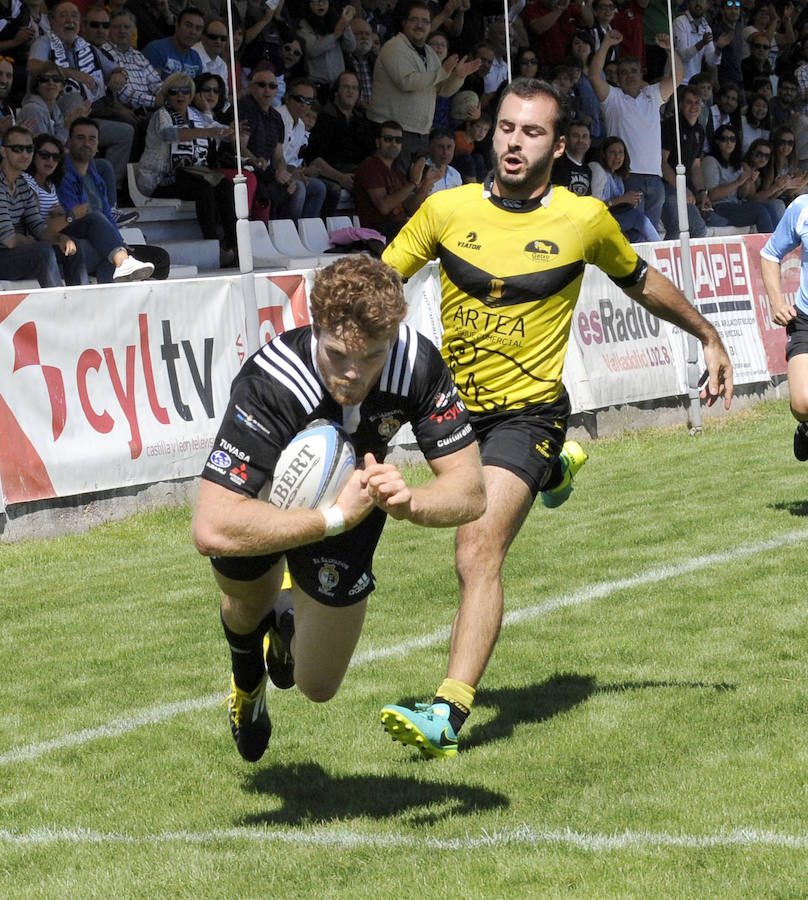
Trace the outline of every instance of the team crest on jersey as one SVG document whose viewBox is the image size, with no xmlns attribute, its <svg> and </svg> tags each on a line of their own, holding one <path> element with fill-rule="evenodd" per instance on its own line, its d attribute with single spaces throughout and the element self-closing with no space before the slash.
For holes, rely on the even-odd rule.
<svg viewBox="0 0 808 900">
<path fill-rule="evenodd" d="M 339 574 L 335 566 L 331 562 L 321 566 L 318 572 L 318 579 L 322 593 L 328 596 L 332 596 L 334 590 L 339 582 Z"/>
<path fill-rule="evenodd" d="M 478 242 L 478 234 L 474 231 L 470 231 L 463 241 L 458 241 L 458 247 L 466 249 L 477 250 L 481 250 L 481 243 Z"/>
<path fill-rule="evenodd" d="M 547 261 L 550 257 L 559 255 L 559 246 L 550 240 L 542 239 L 537 239 L 532 241 L 525 246 L 524 251 L 533 261 Z"/>
<path fill-rule="evenodd" d="M 379 423 L 377 427 L 378 433 L 383 439 L 388 440 L 393 437 L 401 427 L 401 422 L 393 417 L 384 417 Z"/>
</svg>

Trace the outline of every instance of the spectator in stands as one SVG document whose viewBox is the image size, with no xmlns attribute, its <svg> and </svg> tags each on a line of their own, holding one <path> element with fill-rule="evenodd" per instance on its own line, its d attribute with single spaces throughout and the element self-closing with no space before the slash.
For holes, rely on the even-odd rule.
<svg viewBox="0 0 808 900">
<path fill-rule="evenodd" d="M 592 0 L 592 10 L 595 20 L 590 32 L 592 36 L 595 51 L 599 48 L 606 33 L 612 30 L 612 22 L 617 11 L 617 7 L 613 0 Z M 618 60 L 618 45 L 614 44 L 607 51 L 604 64 Z"/>
<path fill-rule="evenodd" d="M 498 95 L 498 89 L 508 79 L 507 52 L 506 46 L 508 31 L 508 27 L 503 17 L 499 16 L 490 22 L 486 34 L 486 42 L 493 51 L 493 60 L 484 80 L 484 91 L 481 97 L 481 105 L 484 110 L 493 102 L 494 97 Z M 512 52 L 519 48 L 512 41 Z"/>
<path fill-rule="evenodd" d="M 427 160 L 427 168 L 437 169 L 440 175 L 433 185 L 430 193 L 455 187 L 461 186 L 463 182 L 461 175 L 451 164 L 455 150 L 455 140 L 453 132 L 447 128 L 434 128 L 429 134 L 429 156 Z"/>
<path fill-rule="evenodd" d="M 585 157 L 591 146 L 591 137 L 589 125 L 585 122 L 579 121 L 571 121 L 567 129 L 565 153 L 554 160 L 551 172 L 551 184 L 563 186 L 578 196 L 586 196 L 591 195 L 591 169 L 584 161 Z"/>
<path fill-rule="evenodd" d="M 337 80 L 333 101 L 326 104 L 321 111 L 313 128 L 303 155 L 309 165 L 318 165 L 317 160 L 323 161 L 335 172 L 331 173 L 321 166 L 320 174 L 336 182 L 344 189 L 351 190 L 353 186 L 352 175 L 363 160 L 374 153 L 376 146 L 374 128 L 358 105 L 360 91 L 358 78 L 353 72 L 345 71 Z"/>
<path fill-rule="evenodd" d="M 345 64 L 347 69 L 354 71 L 359 80 L 360 90 L 358 105 L 364 109 L 369 105 L 372 93 L 373 79 L 373 68 L 377 57 L 373 51 L 372 30 L 368 22 L 356 15 L 349 23 L 356 43 L 354 49 L 345 53 Z M 432 38 L 439 38 L 446 42 L 446 38 L 441 35 L 431 35 L 429 43 L 435 49 Z M 448 43 L 446 43 L 446 52 L 443 57 L 448 56 Z"/>
<path fill-rule="evenodd" d="M 643 36 L 646 66 L 646 80 L 651 83 L 661 78 L 665 70 L 668 54 L 656 42 L 656 35 L 669 31 L 668 6 L 667 0 L 650 0 L 645 10 L 643 18 Z M 675 9 L 678 13 L 678 5 Z"/>
<path fill-rule="evenodd" d="M 14 106 L 9 100 L 14 76 L 13 63 L 11 59 L 0 56 L 0 138 L 16 122 Z"/>
<path fill-rule="evenodd" d="M 65 149 L 61 142 L 49 135 L 41 134 L 34 139 L 34 157 L 25 177 L 38 196 L 40 209 L 53 236 L 60 232 L 81 244 L 86 267 L 89 274 L 97 273 L 99 282 L 118 282 L 140 280 L 150 277 L 154 270 L 153 264 L 141 262 L 130 255 L 116 226 L 100 212 L 91 212 L 81 203 L 73 208 L 72 215 L 68 216 L 61 205 L 57 190 L 65 175 Z"/>
<path fill-rule="evenodd" d="M 433 117 L 433 127 L 449 127 L 450 123 L 450 114 L 451 98 L 437 95 L 435 102 L 435 113 Z M 449 46 L 447 36 L 442 31 L 438 31 L 431 33 L 426 42 L 435 52 L 442 65 L 448 55 Z"/>
<path fill-rule="evenodd" d="M 28 7 L 19 0 L 5 0 L 0 6 L 0 58 L 12 65 L 13 81 L 10 87 L 10 95 L 15 106 L 24 91 L 27 55 L 31 44 L 39 35 L 38 29 L 33 21 Z"/>
<path fill-rule="evenodd" d="M 672 75 L 650 86 L 643 81 L 639 60 L 629 57 L 622 57 L 618 63 L 619 88 L 611 86 L 602 79 L 603 62 L 610 46 L 619 44 L 623 37 L 614 29 L 605 35 L 601 46 L 594 55 L 590 64 L 589 79 L 601 104 L 606 134 L 623 138 L 632 167 L 627 179 L 628 190 L 641 193 L 640 209 L 657 229 L 665 196 L 661 165 L 661 141 L 660 108 L 674 92 Z M 657 39 L 660 46 L 672 53 L 669 35 L 661 34 Z M 676 74 L 680 76 L 682 63 L 676 58 Z"/>
<path fill-rule="evenodd" d="M 466 15 L 471 5 L 470 0 L 446 0 L 442 4 L 436 3 L 431 4 L 433 31 L 442 30 L 453 39 L 460 37 L 464 28 Z"/>
<path fill-rule="evenodd" d="M 124 9 L 110 16 L 109 40 L 101 47 L 117 68 L 126 72 L 125 84 L 117 91 L 117 99 L 127 107 L 139 118 L 146 118 L 155 109 L 156 97 L 162 83 L 160 75 L 144 54 L 132 46 L 132 39 L 136 26 L 135 18 L 130 10 Z"/>
<path fill-rule="evenodd" d="M 798 195 L 804 193 L 808 182 L 808 172 L 800 171 L 796 150 L 796 140 L 794 132 L 788 125 L 782 125 L 772 131 L 771 136 L 771 143 L 774 150 L 773 161 L 775 179 L 786 175 L 789 179 L 784 190 L 779 196 L 787 206 Z"/>
<path fill-rule="evenodd" d="M 302 64 L 303 58 L 302 44 L 295 38 L 293 28 L 283 0 L 274 9 L 260 0 L 250 0 L 247 5 L 244 18 L 245 33 L 242 60 L 246 69 L 251 70 L 260 62 L 269 62 L 279 76 L 293 77 L 304 73 Z M 297 45 L 292 51 L 291 47 L 293 43 Z M 279 91 L 279 97 L 283 96 L 283 91 Z"/>
<path fill-rule="evenodd" d="M 748 36 L 747 41 L 750 53 L 741 63 L 742 81 L 745 91 L 749 92 L 753 90 L 754 78 L 764 75 L 770 79 L 773 74 L 773 68 L 770 60 L 771 40 L 765 32 L 755 31 Z"/>
<path fill-rule="evenodd" d="M 321 216 L 332 215 L 338 203 L 340 187 L 332 182 L 329 187 L 312 172 L 307 170 L 301 153 L 307 142 L 307 130 L 303 115 L 304 111 L 315 103 L 315 87 L 306 77 L 297 77 L 288 84 L 284 103 L 277 109 L 284 123 L 284 138 L 283 151 L 287 169 L 304 186 L 306 194 L 302 214 L 302 218 L 315 218 Z"/>
<path fill-rule="evenodd" d="M 774 223 L 776 227 L 785 212 L 786 205 L 782 198 L 789 190 L 792 184 L 792 175 L 786 174 L 776 176 L 774 162 L 773 146 L 770 140 L 759 138 L 752 142 L 743 159 L 744 168 L 758 173 L 754 181 L 754 191 L 750 194 L 749 199 L 755 202 L 765 203 L 768 207 Z"/>
<path fill-rule="evenodd" d="M 60 264 L 69 284 L 87 284 L 88 278 L 81 253 L 72 239 L 60 233 L 55 234 L 49 241 L 48 226 L 40 211 L 37 196 L 23 176 L 31 162 L 34 148 L 33 137 L 28 129 L 15 124 L 7 130 L 0 152 L 0 267 L 4 280 L 15 281 L 34 277 L 42 288 L 63 286 Z"/>
<path fill-rule="evenodd" d="M 338 7 L 329 0 L 307 0 L 299 24 L 297 35 L 304 45 L 308 76 L 314 85 L 321 103 L 327 102 L 331 85 L 345 68 L 344 53 L 349 53 L 355 49 L 356 43 L 350 24 L 355 15 L 355 8 L 350 4 L 345 5 L 340 12 Z"/>
<path fill-rule="evenodd" d="M 770 111 L 773 129 L 779 125 L 788 123 L 798 111 L 799 105 L 799 89 L 796 80 L 792 77 L 784 75 L 778 79 L 777 93 L 770 103 Z"/>
<path fill-rule="evenodd" d="M 419 157 L 410 167 L 406 177 L 394 163 L 401 152 L 403 141 L 403 130 L 399 124 L 391 120 L 381 124 L 375 153 L 360 164 L 354 176 L 354 191 L 357 211 L 362 226 L 375 229 L 390 241 L 428 195 L 441 176 L 440 170 L 431 168 L 425 172 L 426 157 Z"/>
<path fill-rule="evenodd" d="M 452 162 L 461 174 L 464 183 L 482 183 L 491 167 L 489 158 L 481 149 L 489 133 L 491 126 L 491 118 L 488 113 L 480 112 L 478 106 L 476 116 L 468 118 L 461 129 L 455 131 L 455 156 Z"/>
<path fill-rule="evenodd" d="M 172 36 L 152 41 L 143 48 L 143 53 L 163 79 L 174 73 L 184 73 L 192 79 L 203 70 L 203 63 L 199 55 L 192 47 L 200 40 L 204 27 L 204 16 L 200 10 L 189 5 L 176 16 L 174 32 Z"/>
<path fill-rule="evenodd" d="M 715 46 L 721 50 L 721 57 L 717 67 L 717 76 L 719 85 L 730 81 L 740 86 L 743 82 L 741 64 L 747 45 L 743 33 L 743 24 L 741 20 L 741 0 L 718 0 L 719 14 L 713 25 L 712 30 Z"/>
<path fill-rule="evenodd" d="M 704 14 L 709 5 L 709 0 L 688 0 L 686 11 L 673 20 L 673 47 L 682 63 L 683 69 L 680 83 L 688 83 L 691 77 L 702 70 L 703 65 L 715 66 L 721 61 L 721 49 L 714 40 L 711 26 Z M 732 35 L 724 35 L 724 44 L 732 40 Z M 665 73 L 670 74 L 670 60 L 665 67 Z"/>
<path fill-rule="evenodd" d="M 742 123 L 742 152 L 746 153 L 753 141 L 759 138 L 768 138 L 771 131 L 771 120 L 768 103 L 764 97 L 758 95 L 750 97 Z"/>
<path fill-rule="evenodd" d="M 711 140 L 719 125 L 729 125 L 736 131 L 740 133 L 742 129 L 742 124 L 740 104 L 741 100 L 740 90 L 735 83 L 727 82 L 720 86 L 715 98 L 715 103 L 711 108 L 711 120 L 706 130 L 707 138 Z"/>
<path fill-rule="evenodd" d="M 236 239 L 233 183 L 216 169 L 216 140 L 227 139 L 234 133 L 232 128 L 218 124 L 208 124 L 201 113 L 191 104 L 195 94 L 194 82 L 188 74 L 177 72 L 167 78 L 157 95 L 158 106 L 149 123 L 146 138 L 146 146 L 137 169 L 137 186 L 147 196 L 174 197 L 195 202 L 197 220 L 204 238 L 221 242 L 220 266 L 227 267 L 234 263 Z"/>
<path fill-rule="evenodd" d="M 57 102 L 62 112 L 66 114 L 75 106 L 79 106 L 84 114 L 86 100 L 92 103 L 103 99 L 107 91 L 100 64 L 93 48 L 85 39 L 79 36 L 80 16 L 78 8 L 72 2 L 61 2 L 54 7 L 50 16 L 52 28 L 51 33 L 34 41 L 29 52 L 28 69 L 30 76 L 34 77 L 49 63 L 55 63 L 62 71 L 65 78 L 64 89 Z M 134 128 L 126 122 L 104 119 L 99 122 L 100 145 L 106 159 L 111 163 L 115 173 L 116 184 L 120 185 L 124 180 L 134 138 Z"/>
<path fill-rule="evenodd" d="M 756 189 L 755 182 L 759 176 L 755 170 L 743 166 L 739 135 L 731 125 L 720 125 L 716 130 L 710 153 L 704 159 L 702 164 L 704 183 L 717 213 L 725 218 L 729 224 L 736 227 L 754 225 L 760 233 L 770 233 L 774 227 L 770 211 L 765 204 L 751 202 L 747 199 Z"/>
<path fill-rule="evenodd" d="M 702 161 L 705 133 L 699 119 L 702 105 L 699 90 L 691 84 L 678 88 L 679 114 L 679 141 L 677 145 L 675 116 L 671 116 L 662 121 L 662 169 L 665 186 L 665 199 L 661 215 L 666 239 L 678 239 L 680 232 L 677 193 L 676 169 L 679 163 L 679 144 L 682 150 L 681 161 L 685 169 L 688 230 L 691 237 L 702 237 L 706 235 L 708 226 L 727 225 L 726 221 L 715 214 L 709 195 L 704 185 L 702 170 Z"/>
<path fill-rule="evenodd" d="M 426 156 L 429 131 L 434 117 L 436 95 L 450 96 L 458 90 L 467 76 L 479 69 L 479 60 L 459 59 L 454 53 L 441 64 L 436 54 L 426 43 L 431 27 L 430 9 L 422 2 L 413 2 L 408 4 L 401 32 L 387 42 L 379 54 L 375 67 L 372 99 L 368 111 L 368 119 L 380 124 L 385 121 L 398 121 L 403 129 L 404 144 L 400 149 L 401 165 L 408 168 L 413 157 Z"/>
<path fill-rule="evenodd" d="M 573 86 L 573 92 L 577 99 L 580 112 L 589 118 L 591 138 L 593 146 L 597 146 L 603 138 L 603 126 L 600 106 L 589 77 L 589 64 L 594 51 L 594 41 L 590 30 L 582 30 L 575 33 L 570 41 L 568 48 L 569 52 L 564 63 L 571 67 L 573 58 L 579 65 L 581 74 Z"/>
<path fill-rule="evenodd" d="M 631 161 L 624 142 L 618 137 L 611 136 L 606 138 L 596 152 L 596 159 L 590 163 L 592 178 L 591 188 L 593 196 L 603 200 L 618 223 L 627 239 L 633 242 L 655 242 L 661 240 L 660 235 L 650 220 L 641 212 L 642 196 L 640 191 L 627 189 L 625 181 L 631 169 Z"/>
<path fill-rule="evenodd" d="M 242 149 L 247 161 L 254 166 L 259 183 L 258 201 L 270 203 L 272 217 L 298 219 L 302 215 L 306 194 L 304 185 L 287 169 L 283 151 L 285 133 L 283 120 L 273 104 L 278 88 L 278 82 L 269 62 L 259 62 L 251 72 L 247 94 L 240 105 L 240 115 L 247 124 L 250 135 L 247 147 Z"/>
<path fill-rule="evenodd" d="M 539 77 L 539 59 L 535 51 L 529 46 L 524 47 L 520 47 L 513 57 L 512 72 L 513 78 L 523 77 L 528 78 L 535 78 Z"/>
<path fill-rule="evenodd" d="M 126 7 L 135 15 L 137 24 L 137 49 L 142 51 L 149 43 L 169 36 L 173 33 L 175 25 L 175 16 L 170 7 L 168 0 L 127 0 Z"/>
<path fill-rule="evenodd" d="M 228 80 L 228 63 L 224 56 L 228 43 L 228 29 L 225 21 L 218 18 L 212 18 L 204 26 L 201 38 L 193 47 L 200 57 L 203 67 L 202 71 L 219 75 L 227 86 Z"/>
<path fill-rule="evenodd" d="M 586 2 L 575 2 L 575 0 L 553 0 L 552 4 L 543 0 L 532 0 L 527 5 L 522 15 L 531 43 L 543 65 L 549 69 L 561 63 L 566 53 L 567 46 L 573 35 L 582 28 L 590 29 L 594 23 L 593 12 Z"/>
<path fill-rule="evenodd" d="M 646 9 L 649 5 L 649 0 L 615 0 L 617 11 L 611 22 L 611 26 L 619 31 L 624 38 L 620 46 L 620 56 L 632 56 L 640 60 L 643 73 L 646 69 L 646 58 L 644 38 L 644 19 Z"/>
</svg>

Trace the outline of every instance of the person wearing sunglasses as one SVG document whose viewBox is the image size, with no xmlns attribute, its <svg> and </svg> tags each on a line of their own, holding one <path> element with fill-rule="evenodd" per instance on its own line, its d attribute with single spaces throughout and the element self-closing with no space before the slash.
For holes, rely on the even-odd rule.
<svg viewBox="0 0 808 900">
<path fill-rule="evenodd" d="M 720 125 L 716 131 L 711 142 L 711 151 L 704 159 L 702 165 L 704 184 L 716 212 L 727 220 L 728 224 L 735 227 L 754 225 L 759 233 L 771 233 L 775 226 L 772 215 L 766 204 L 756 202 L 749 199 L 756 189 L 760 177 L 758 171 L 743 166 L 740 133 L 728 125 Z"/>
<path fill-rule="evenodd" d="M 744 35 L 744 24 L 741 20 L 741 0 L 717 0 L 718 12 L 713 24 L 713 36 L 716 48 L 720 49 L 721 58 L 717 66 L 717 78 L 719 84 L 731 82 L 741 85 L 743 81 L 743 74 L 741 64 L 747 45 Z"/>
<path fill-rule="evenodd" d="M 34 78 L 47 64 L 54 63 L 61 69 L 66 81 L 57 102 L 65 116 L 75 107 L 81 107 L 80 115 L 86 115 L 85 106 L 87 99 L 92 104 L 106 96 L 106 86 L 102 69 L 94 47 L 79 34 L 81 19 L 78 7 L 72 2 L 59 2 L 50 12 L 51 33 L 35 40 L 29 51 L 28 64 L 29 77 Z M 104 156 L 113 167 L 116 185 L 122 185 L 126 176 L 126 168 L 131 155 L 135 134 L 132 124 L 110 118 L 99 119 L 100 145 Z M 104 11 L 104 19 L 109 17 Z"/>
<path fill-rule="evenodd" d="M 195 94 L 195 83 L 188 74 L 177 72 L 166 78 L 157 96 L 158 108 L 150 119 L 146 134 L 146 145 L 137 168 L 137 187 L 147 196 L 172 197 L 195 202 L 197 219 L 204 239 L 219 241 L 221 250 L 220 267 L 229 267 L 235 262 L 236 232 L 233 182 L 217 169 L 218 141 L 232 139 L 234 128 L 208 120 L 192 104 Z"/>
<path fill-rule="evenodd" d="M 772 63 L 770 57 L 772 45 L 772 41 L 768 34 L 762 31 L 754 31 L 746 37 L 749 53 L 741 62 L 742 81 L 744 89 L 751 92 L 755 77 L 765 76 L 770 79 L 773 73 Z"/>
<path fill-rule="evenodd" d="M 249 142 L 242 150 L 246 161 L 253 165 L 259 184 L 257 202 L 262 206 L 269 204 L 269 214 L 274 218 L 296 220 L 302 216 L 306 197 L 306 189 L 302 181 L 295 178 L 287 166 L 284 154 L 285 129 L 283 119 L 274 105 L 278 90 L 278 78 L 270 63 L 263 60 L 257 64 L 251 73 L 247 93 L 239 107 L 239 114 L 249 130 Z"/>
<path fill-rule="evenodd" d="M 801 170 L 798 160 L 795 131 L 787 125 L 780 125 L 771 132 L 771 142 L 773 149 L 773 164 L 776 177 L 785 176 L 788 180 L 785 189 L 780 197 L 787 206 L 800 194 L 805 192 L 808 181 L 808 173 Z"/>
<path fill-rule="evenodd" d="M 785 212 L 786 204 L 782 198 L 790 183 L 790 175 L 776 175 L 775 169 L 773 144 L 769 138 L 758 138 L 753 141 L 744 155 L 743 161 L 744 167 L 757 172 L 758 176 L 755 180 L 755 190 L 749 195 L 749 199 L 755 202 L 765 203 L 769 209 L 776 227 Z"/>
<path fill-rule="evenodd" d="M 228 30 L 226 22 L 219 18 L 212 18 L 207 21 L 200 40 L 193 47 L 202 61 L 204 73 L 211 73 L 220 76 L 224 83 L 228 84 L 228 63 L 225 57 L 228 51 Z"/>
<path fill-rule="evenodd" d="M 14 124 L 7 130 L 0 151 L 0 270 L 5 280 L 15 281 L 34 277 L 42 288 L 63 286 L 62 270 L 67 284 L 87 284 L 89 280 L 80 249 L 72 239 L 61 233 L 49 233 L 48 225 L 40 210 L 37 195 L 23 176 L 32 161 L 34 149 L 33 136 L 28 129 Z"/>
<path fill-rule="evenodd" d="M 376 142 L 376 152 L 361 163 L 354 175 L 354 193 L 356 208 L 362 226 L 380 232 L 389 243 L 431 192 L 444 173 L 436 167 L 426 168 L 426 157 L 420 157 L 409 166 L 407 176 L 394 164 L 402 152 L 403 132 L 400 123 L 390 120 L 381 124 Z"/>
</svg>

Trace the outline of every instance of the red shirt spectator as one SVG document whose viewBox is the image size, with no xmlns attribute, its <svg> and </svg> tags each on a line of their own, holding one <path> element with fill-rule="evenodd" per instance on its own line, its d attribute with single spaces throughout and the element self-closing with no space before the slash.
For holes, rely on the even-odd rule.
<svg viewBox="0 0 808 900">
<path fill-rule="evenodd" d="M 580 29 L 592 27 L 594 20 L 591 8 L 574 0 L 530 0 L 522 14 L 522 18 L 531 40 L 531 44 L 539 57 L 540 63 L 544 68 L 551 68 L 562 63 L 567 53 L 567 46 L 575 32 Z"/>
</svg>

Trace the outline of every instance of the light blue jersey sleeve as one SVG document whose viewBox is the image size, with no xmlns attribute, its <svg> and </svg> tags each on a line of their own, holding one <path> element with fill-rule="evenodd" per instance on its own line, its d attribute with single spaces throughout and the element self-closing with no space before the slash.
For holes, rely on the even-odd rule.
<svg viewBox="0 0 808 900">
<path fill-rule="evenodd" d="M 791 203 L 771 236 L 761 251 L 761 257 L 779 263 L 788 253 L 796 248 L 801 246 L 801 266 L 800 285 L 794 304 L 803 314 L 808 315 L 808 195 L 801 195 Z"/>
</svg>

